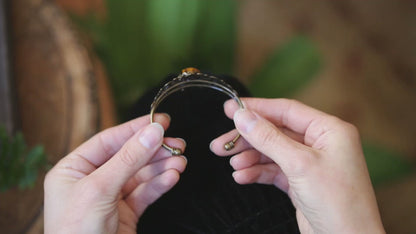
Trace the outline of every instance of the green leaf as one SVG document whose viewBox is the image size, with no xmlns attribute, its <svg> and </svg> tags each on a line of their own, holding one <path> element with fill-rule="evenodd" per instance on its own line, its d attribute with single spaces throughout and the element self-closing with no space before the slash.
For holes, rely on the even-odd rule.
<svg viewBox="0 0 416 234">
<path fill-rule="evenodd" d="M 179 73 L 185 67 L 194 66 L 204 70 L 219 73 L 229 73 L 232 69 L 234 58 L 234 50 L 235 44 L 237 1 L 233 0 L 128 0 L 106 0 L 108 16 L 105 22 L 100 23 L 93 17 L 80 18 L 72 17 L 93 38 L 96 51 L 103 61 L 108 71 L 116 102 L 119 113 L 123 117 L 133 102 L 149 88 L 157 84 L 170 73 L 175 72 Z"/>
<path fill-rule="evenodd" d="M 201 1 L 175 0 L 168 1 L 162 0 L 152 0 L 148 2 L 147 14 L 148 22 L 147 33 L 149 38 L 148 42 L 151 48 L 148 55 L 151 60 L 150 63 L 150 68 L 154 72 L 156 77 L 163 77 L 169 72 L 175 71 L 180 68 L 175 67 L 175 62 L 189 60 L 189 55 L 192 49 L 192 44 L 195 34 L 195 30 L 198 21 L 201 8 Z"/>
<path fill-rule="evenodd" d="M 107 0 L 107 4 L 109 12 L 109 16 L 108 20 L 104 26 L 106 38 L 98 46 L 98 50 L 109 72 L 111 84 L 113 88 L 118 106 L 123 110 L 127 108 L 143 91 L 146 86 L 147 81 L 149 77 L 147 71 L 147 61 L 146 57 L 150 51 L 146 48 L 147 40 L 145 31 L 146 25 L 146 1 L 142 0 Z"/>
<path fill-rule="evenodd" d="M 36 169 L 27 169 L 29 170 L 25 170 L 25 172 L 22 177 L 19 178 L 19 180 L 18 187 L 21 189 L 29 188 L 33 188 L 36 182 L 37 176 L 38 178 L 38 173 Z"/>
<path fill-rule="evenodd" d="M 22 133 L 18 132 L 11 141 L 11 152 L 9 152 L 7 161 L 8 163 L 8 168 L 6 176 L 8 179 L 9 183 L 14 184 L 16 184 L 18 180 L 22 175 L 24 173 L 24 169 L 22 165 L 24 161 L 24 153 L 26 149 L 26 144 L 23 137 Z"/>
<path fill-rule="evenodd" d="M 0 127 L 0 147 L 1 145 L 0 154 L 0 191 L 4 191 L 10 188 L 17 186 L 22 189 L 34 186 L 38 175 L 38 171 L 45 169 L 47 164 L 45 155 L 42 146 L 38 146 L 29 151 L 26 146 L 23 136 L 20 132 L 13 137 L 8 135 L 4 128 Z"/>
<path fill-rule="evenodd" d="M 396 152 L 390 149 L 386 149 L 385 147 L 369 143 L 363 144 L 363 149 L 367 163 L 370 175 L 372 181 L 375 186 L 392 181 L 393 181 L 411 173 L 413 169 L 412 165 L 404 159 L 404 157 Z"/>
<path fill-rule="evenodd" d="M 210 71 L 214 73 L 221 73 L 230 74 L 233 68 L 235 55 L 237 19 L 238 2 L 233 0 L 212 0 L 210 1 L 203 1 L 204 6 L 200 13 L 201 17 L 197 29 L 193 53 L 194 60 L 192 62 L 201 69 Z"/>
<path fill-rule="evenodd" d="M 5 172 L 7 169 L 7 162 L 9 157 L 8 154 L 10 150 L 10 144 L 6 129 L 4 127 L 0 126 L 0 172 Z M 5 178 L 1 175 L 4 173 L 0 173 L 0 180 L 3 181 L 4 179 Z M 2 183 L 1 181 L 0 184 Z"/>
<path fill-rule="evenodd" d="M 277 49 L 274 53 L 272 53 L 263 66 L 254 76 L 250 88 L 252 92 L 255 96 L 272 98 L 277 97 L 287 97 L 292 95 L 311 81 L 314 76 L 316 75 L 320 68 L 321 63 L 319 54 L 312 42 L 305 37 L 298 37 L 294 38 L 282 47 Z"/>
<path fill-rule="evenodd" d="M 36 146 L 27 154 L 25 162 L 26 168 L 36 168 L 40 166 L 41 164 L 46 162 L 46 155 L 44 154 L 44 150 L 42 146 Z"/>
</svg>

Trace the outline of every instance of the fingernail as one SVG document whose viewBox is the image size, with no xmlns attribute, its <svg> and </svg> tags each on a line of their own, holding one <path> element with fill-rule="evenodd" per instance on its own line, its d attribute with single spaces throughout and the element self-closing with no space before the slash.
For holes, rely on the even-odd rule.
<svg viewBox="0 0 416 234">
<path fill-rule="evenodd" d="M 184 159 L 187 163 L 188 161 L 188 160 L 186 156 L 183 155 L 179 157 L 185 158 Z"/>
<path fill-rule="evenodd" d="M 163 137 L 164 131 L 163 127 L 158 123 L 155 122 L 147 126 L 143 130 L 140 134 L 139 139 L 140 143 L 146 148 L 150 149 L 156 147 L 161 142 Z"/>
<path fill-rule="evenodd" d="M 230 161 L 229 159 L 229 163 L 233 168 L 234 159 L 235 161 L 234 157 L 231 157 Z"/>
<path fill-rule="evenodd" d="M 226 101 L 223 103 L 223 105 L 224 111 L 226 108 L 226 106 L 230 105 L 230 103 L 234 100 L 230 99 Z"/>
<path fill-rule="evenodd" d="M 171 120 L 171 116 L 167 113 L 162 113 L 169 119 L 169 123 Z"/>
<path fill-rule="evenodd" d="M 187 146 L 187 145 L 186 141 L 182 138 L 176 138 L 179 140 L 183 142 L 185 147 Z"/>
<path fill-rule="evenodd" d="M 240 109 L 234 113 L 234 121 L 237 129 L 242 133 L 250 133 L 254 127 L 258 120 L 257 116 L 252 112 L 246 109 Z"/>
<path fill-rule="evenodd" d="M 209 145 L 209 149 L 213 152 L 213 148 L 212 147 L 215 140 L 215 139 L 211 141 Z"/>
<path fill-rule="evenodd" d="M 236 174 L 238 174 L 238 171 L 234 171 L 232 174 L 232 176 L 235 180 L 236 177 Z"/>
</svg>

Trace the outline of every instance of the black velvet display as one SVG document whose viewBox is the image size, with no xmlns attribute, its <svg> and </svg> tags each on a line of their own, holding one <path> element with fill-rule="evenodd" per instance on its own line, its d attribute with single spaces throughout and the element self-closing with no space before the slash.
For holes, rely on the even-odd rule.
<svg viewBox="0 0 416 234">
<path fill-rule="evenodd" d="M 164 136 L 180 137 L 186 140 L 187 147 L 184 153 L 188 160 L 188 165 L 179 182 L 173 189 L 164 195 L 147 209 L 138 224 L 138 233 L 299 233 L 294 209 L 287 195 L 273 186 L 255 184 L 249 185 L 238 185 L 232 178 L 233 169 L 229 164 L 229 157 L 217 157 L 209 149 L 209 144 L 213 139 L 234 128 L 233 122 L 226 117 L 223 110 L 223 104 L 229 97 L 216 90 L 205 88 L 189 88 L 171 95 L 158 107 L 157 112 L 168 112 L 172 118 L 170 127 Z M 148 91 L 135 105 L 132 111 L 132 118 L 148 114 L 154 97 L 161 86 L 176 76 L 169 76 L 160 86 Z M 237 90 L 240 96 L 249 96 L 247 89 L 234 78 L 226 76 L 218 76 Z"/>
</svg>

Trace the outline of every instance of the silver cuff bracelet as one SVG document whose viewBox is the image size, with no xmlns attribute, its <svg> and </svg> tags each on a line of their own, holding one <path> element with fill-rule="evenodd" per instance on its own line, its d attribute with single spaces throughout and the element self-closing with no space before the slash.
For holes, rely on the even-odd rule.
<svg viewBox="0 0 416 234">
<path fill-rule="evenodd" d="M 153 123 L 154 121 L 154 114 L 157 108 L 162 101 L 167 97 L 178 90 L 182 90 L 189 87 L 204 87 L 213 89 L 221 92 L 227 95 L 235 100 L 239 104 L 240 109 L 244 109 L 244 106 L 238 95 L 237 91 L 233 89 L 230 85 L 225 82 L 217 77 L 203 73 L 201 73 L 198 69 L 194 68 L 184 68 L 181 74 L 174 78 L 169 82 L 164 85 L 159 91 L 155 97 L 151 105 L 150 116 L 150 122 Z M 236 142 L 239 138 L 241 134 L 237 134 L 232 140 L 224 145 L 224 149 L 228 151 L 234 148 Z M 163 143 L 163 147 L 171 152 L 172 155 L 181 155 L 182 153 L 181 149 L 175 148 Z"/>
</svg>

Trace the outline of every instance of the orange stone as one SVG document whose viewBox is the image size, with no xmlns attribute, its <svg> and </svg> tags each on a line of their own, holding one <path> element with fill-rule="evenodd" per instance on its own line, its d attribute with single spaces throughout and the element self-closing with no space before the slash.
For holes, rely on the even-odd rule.
<svg viewBox="0 0 416 234">
<path fill-rule="evenodd" d="M 199 73 L 200 71 L 199 69 L 191 67 L 187 67 L 189 68 L 182 69 L 182 73 L 192 74 Z"/>
</svg>

